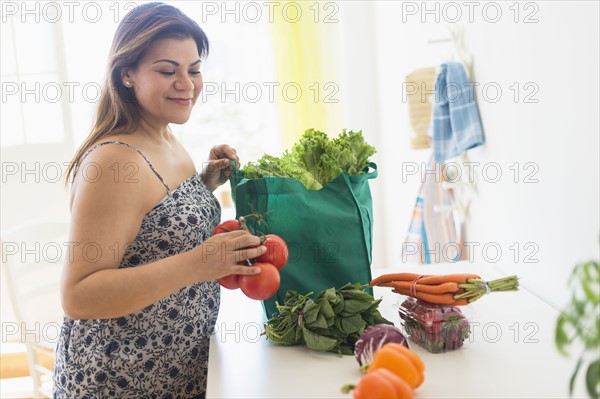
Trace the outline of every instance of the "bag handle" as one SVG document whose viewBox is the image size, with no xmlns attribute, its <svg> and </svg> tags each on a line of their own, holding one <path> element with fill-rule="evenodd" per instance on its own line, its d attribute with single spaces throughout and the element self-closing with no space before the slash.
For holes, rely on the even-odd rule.
<svg viewBox="0 0 600 399">
<path fill-rule="evenodd" d="M 378 175 L 377 165 L 373 162 L 369 162 L 368 166 L 369 167 L 365 168 L 365 175 L 367 179 L 373 179 L 377 177 Z M 369 169 L 371 169 L 373 170 L 369 172 Z"/>
<path fill-rule="evenodd" d="M 233 172 L 229 175 L 229 179 L 231 182 L 234 178 L 234 177 L 238 179 L 236 180 L 240 180 L 241 179 L 239 178 L 244 176 L 240 176 L 241 171 L 237 169 L 234 160 L 230 159 L 230 164 L 232 171 Z"/>
</svg>

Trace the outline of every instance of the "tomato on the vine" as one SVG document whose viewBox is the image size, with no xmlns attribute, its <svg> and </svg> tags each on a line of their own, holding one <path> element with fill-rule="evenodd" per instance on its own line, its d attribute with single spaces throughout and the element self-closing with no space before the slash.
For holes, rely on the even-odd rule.
<svg viewBox="0 0 600 399">
<path fill-rule="evenodd" d="M 239 278 L 240 276 L 235 274 L 231 274 L 231 275 L 226 276 L 219 279 L 218 280 L 221 286 L 228 289 L 233 290 L 240 288 L 239 282 Z"/>
<path fill-rule="evenodd" d="M 239 279 L 240 275 L 235 274 L 232 274 L 228 275 L 218 279 L 219 282 L 221 286 L 228 289 L 233 290 L 240 288 L 239 281 Z M 248 265 L 245 261 L 243 262 L 238 262 L 238 265 L 248 266 Z"/>
<path fill-rule="evenodd" d="M 217 225 L 215 229 L 213 231 L 212 235 L 215 235 L 228 232 L 242 229 L 242 225 L 240 221 L 238 220 L 227 220 Z M 249 229 L 245 227 L 244 229 L 249 232 Z"/>
<path fill-rule="evenodd" d="M 280 285 L 280 276 L 279 271 L 273 264 L 264 262 L 257 262 L 251 266 L 261 268 L 261 273 L 254 275 L 239 275 L 238 282 L 243 293 L 251 299 L 262 300 L 272 297 L 277 291 Z"/>
<path fill-rule="evenodd" d="M 280 237 L 274 234 L 268 234 L 264 236 L 264 242 L 262 242 L 262 245 L 266 246 L 267 250 L 264 254 L 257 258 L 257 261 L 261 262 L 265 262 L 272 263 L 278 270 L 284 267 L 288 260 L 288 256 L 289 252 L 286 242 Z"/>
</svg>

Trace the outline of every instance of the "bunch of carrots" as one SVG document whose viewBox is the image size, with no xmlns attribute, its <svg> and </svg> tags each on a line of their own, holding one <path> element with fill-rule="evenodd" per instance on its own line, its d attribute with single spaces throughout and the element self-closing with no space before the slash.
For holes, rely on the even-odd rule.
<svg viewBox="0 0 600 399">
<path fill-rule="evenodd" d="M 370 286 L 391 287 L 395 293 L 410 296 L 434 304 L 451 305 L 455 306 L 466 305 L 475 301 L 487 293 L 499 291 L 513 291 L 518 289 L 518 276 L 512 276 L 486 282 L 479 276 L 474 274 L 423 275 L 411 273 L 393 273 L 379 276 L 370 282 Z"/>
</svg>

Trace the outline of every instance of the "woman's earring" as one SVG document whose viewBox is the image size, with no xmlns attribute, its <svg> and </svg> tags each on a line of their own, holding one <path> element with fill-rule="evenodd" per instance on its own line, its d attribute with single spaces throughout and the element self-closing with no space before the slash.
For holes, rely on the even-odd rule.
<svg viewBox="0 0 600 399">
<path fill-rule="evenodd" d="M 131 82 L 127 81 L 124 83 L 126 87 L 131 87 Z"/>
</svg>

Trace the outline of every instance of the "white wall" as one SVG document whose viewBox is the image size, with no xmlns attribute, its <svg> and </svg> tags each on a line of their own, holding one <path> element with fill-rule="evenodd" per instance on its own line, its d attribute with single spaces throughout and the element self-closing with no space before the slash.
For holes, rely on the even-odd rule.
<svg viewBox="0 0 600 399">
<path fill-rule="evenodd" d="M 500 270 L 520 275 L 522 284 L 557 308 L 567 300 L 566 278 L 576 262 L 599 256 L 599 176 L 598 73 L 599 7 L 597 2 L 536 2 L 538 9 L 521 7 L 517 24 L 511 2 L 500 2 L 502 16 L 497 23 L 488 22 L 496 17 L 489 7 L 487 15 L 482 14 L 482 6 L 474 11 L 472 24 L 468 19 L 468 8 L 462 7 L 463 17 L 458 23 L 449 24 L 455 15 L 438 2 L 440 22 L 436 23 L 434 14 L 406 14 L 401 3 L 378 2 L 374 4 L 377 58 L 370 72 L 377 74 L 379 92 L 381 181 L 385 184 L 385 211 L 388 264 L 400 263 L 400 243 L 404 239 L 420 178 L 411 178 L 402 184 L 400 174 L 402 162 L 421 162 L 428 158 L 429 150 L 410 150 L 407 105 L 402 96 L 402 83 L 405 76 L 415 68 L 438 64 L 445 52 L 441 45 L 428 45 L 427 40 L 444 35 L 443 25 L 461 25 L 464 31 L 466 46 L 474 60 L 474 81 L 480 84 L 476 94 L 486 137 L 486 145 L 469 152 L 470 160 L 482 163 L 478 170 L 478 196 L 472 206 L 466 240 L 480 244 L 473 251 L 473 262 L 494 262 Z M 488 168 L 483 175 L 483 166 L 492 164 L 501 170 L 503 176 L 494 184 L 496 168 Z M 527 15 L 536 19 L 538 23 L 523 23 Z M 515 162 L 519 163 L 520 175 L 515 179 Z M 496 99 L 495 87 L 502 88 L 502 95 Z M 514 97 L 517 86 L 521 90 L 518 102 Z M 525 183 L 527 175 L 538 183 Z M 496 256 L 493 248 L 500 248 L 503 254 Z M 525 103 L 526 94 L 532 94 L 527 98 L 538 103 Z M 435 3 L 428 3 L 428 10 L 435 10 Z M 481 251 L 487 243 L 490 252 Z"/>
<path fill-rule="evenodd" d="M 473 207 L 470 235 L 484 241 L 496 241 L 508 248 L 513 242 L 534 242 L 539 248 L 538 263 L 525 263 L 523 250 L 518 263 L 512 263 L 508 255 L 498 266 L 510 273 L 517 273 L 523 277 L 523 283 L 552 304 L 558 305 L 567 299 L 566 280 L 575 263 L 598 257 L 599 245 L 599 108 L 599 2 L 549 2 L 540 4 L 539 24 L 512 24 L 512 29 L 494 29 L 483 26 L 470 26 L 466 36 L 477 62 L 476 71 L 477 81 L 497 81 L 504 87 L 515 81 L 536 83 L 539 88 L 537 104 L 516 102 L 512 99 L 497 103 L 479 102 L 487 138 L 486 146 L 474 152 L 473 159 L 482 162 L 495 161 L 504 165 L 507 179 L 500 184 L 481 184 L 479 201 Z M 538 183 L 523 184 L 524 175 L 514 184 L 512 171 L 506 168 L 515 162 L 532 162 L 539 166 Z"/>
</svg>

